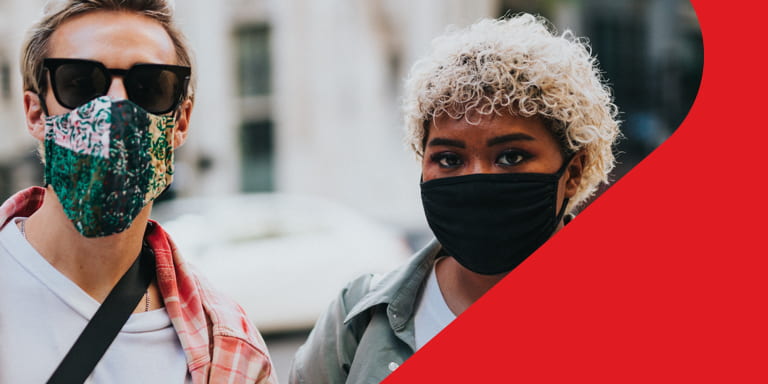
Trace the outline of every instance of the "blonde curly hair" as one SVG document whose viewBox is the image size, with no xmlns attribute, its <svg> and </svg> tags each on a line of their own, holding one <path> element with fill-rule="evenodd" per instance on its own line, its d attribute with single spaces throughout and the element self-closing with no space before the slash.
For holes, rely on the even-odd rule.
<svg viewBox="0 0 768 384">
<path fill-rule="evenodd" d="M 605 83 L 586 41 L 575 37 L 568 29 L 559 37 L 546 19 L 528 14 L 519 14 L 497 20 L 485 19 L 463 29 L 454 29 L 433 40 L 431 54 L 415 63 L 405 83 L 404 110 L 407 140 L 419 158 L 423 157 L 430 122 L 444 114 L 453 119 L 463 118 L 472 125 L 469 116 L 478 113 L 484 115 L 508 113 L 514 116 L 542 118 L 546 125 L 560 141 L 565 154 L 580 151 L 584 153 L 584 168 L 579 188 L 569 203 L 569 211 L 592 195 L 601 182 L 608 183 L 608 173 L 614 168 L 613 146 L 619 134 L 618 108 L 613 104 L 611 91 Z"/>
</svg>

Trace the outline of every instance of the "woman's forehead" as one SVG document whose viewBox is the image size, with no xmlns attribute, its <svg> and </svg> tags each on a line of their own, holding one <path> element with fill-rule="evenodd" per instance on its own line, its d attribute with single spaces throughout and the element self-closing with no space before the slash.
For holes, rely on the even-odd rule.
<svg viewBox="0 0 768 384">
<path fill-rule="evenodd" d="M 442 114 L 434 118 L 430 123 L 430 131 L 462 130 L 479 134 L 482 132 L 491 133 L 498 131 L 518 130 L 531 132 L 536 134 L 551 135 L 544 120 L 537 116 L 527 117 L 512 114 L 508 112 L 502 112 L 484 113 L 476 111 L 472 111 L 460 116 L 450 116 L 446 114 Z"/>
<path fill-rule="evenodd" d="M 474 142 L 478 145 L 486 146 L 494 141 L 498 142 L 498 137 L 513 135 L 520 140 L 513 140 L 519 143 L 524 142 L 539 142 L 548 146 L 555 146 L 563 153 L 567 152 L 567 146 L 562 138 L 565 133 L 553 131 L 555 124 L 540 116 L 525 117 L 505 112 L 488 114 L 476 113 L 457 117 L 453 117 L 443 114 L 430 121 L 423 145 L 427 145 L 429 140 L 439 137 L 451 137 Z M 531 139 L 524 140 L 527 137 Z"/>
</svg>

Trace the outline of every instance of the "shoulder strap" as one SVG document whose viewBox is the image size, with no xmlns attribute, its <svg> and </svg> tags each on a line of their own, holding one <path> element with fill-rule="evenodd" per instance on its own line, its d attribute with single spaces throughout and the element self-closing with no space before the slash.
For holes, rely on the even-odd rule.
<svg viewBox="0 0 768 384">
<path fill-rule="evenodd" d="M 155 272 L 155 262 L 153 253 L 150 247 L 145 245 L 133 264 L 118 282 L 101 305 L 50 378 L 47 384 L 72 383 L 82 383 L 86 380 L 117 335 L 140 301 L 151 281 Z"/>
</svg>

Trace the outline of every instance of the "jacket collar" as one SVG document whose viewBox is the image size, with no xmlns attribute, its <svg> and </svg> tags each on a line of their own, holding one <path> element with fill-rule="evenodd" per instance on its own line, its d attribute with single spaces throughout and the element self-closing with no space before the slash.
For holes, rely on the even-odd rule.
<svg viewBox="0 0 768 384">
<path fill-rule="evenodd" d="M 417 296 L 433 265 L 435 259 L 441 248 L 437 240 L 433 239 L 430 243 L 416 253 L 408 263 L 378 279 L 372 279 L 368 293 L 353 307 L 343 321 L 346 324 L 362 313 L 378 305 L 387 304 L 387 315 L 392 329 L 397 332 L 403 330 L 412 316 Z"/>
</svg>

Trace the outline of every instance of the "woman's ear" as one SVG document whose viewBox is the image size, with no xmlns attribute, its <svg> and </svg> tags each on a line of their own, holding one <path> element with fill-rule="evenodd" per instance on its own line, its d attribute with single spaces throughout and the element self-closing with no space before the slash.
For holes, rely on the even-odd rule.
<svg viewBox="0 0 768 384">
<path fill-rule="evenodd" d="M 31 91 L 25 91 L 23 97 L 24 110 L 27 128 L 30 134 L 39 141 L 44 141 L 45 137 L 45 119 L 46 115 L 43 109 L 39 95 Z"/>
<path fill-rule="evenodd" d="M 581 180 L 586 159 L 586 157 L 583 151 L 577 151 L 574 155 L 566 169 L 564 176 L 565 176 L 565 198 L 572 198 L 578 190 Z"/>
</svg>

